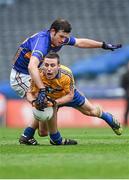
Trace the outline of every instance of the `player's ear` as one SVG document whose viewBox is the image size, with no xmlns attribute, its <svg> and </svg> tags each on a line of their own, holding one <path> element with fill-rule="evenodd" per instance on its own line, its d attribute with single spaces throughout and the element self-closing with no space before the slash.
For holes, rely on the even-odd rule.
<svg viewBox="0 0 129 180">
<path fill-rule="evenodd" d="M 52 35 L 55 35 L 56 33 L 56 31 L 53 27 L 50 31 Z"/>
</svg>

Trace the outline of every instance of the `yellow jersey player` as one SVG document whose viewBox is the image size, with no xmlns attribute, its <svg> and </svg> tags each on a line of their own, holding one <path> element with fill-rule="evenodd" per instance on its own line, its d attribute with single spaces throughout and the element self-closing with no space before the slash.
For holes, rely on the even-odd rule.
<svg viewBox="0 0 129 180">
<path fill-rule="evenodd" d="M 97 117 L 103 119 L 113 130 L 117 135 L 121 135 L 122 131 L 121 125 L 120 124 L 110 113 L 106 112 L 103 111 L 99 106 L 95 106 L 90 103 L 86 97 L 79 92 L 75 86 L 74 81 L 74 79 L 71 71 L 69 68 L 60 65 L 60 60 L 58 54 L 54 53 L 49 53 L 44 59 L 43 65 L 41 69 L 40 70 L 40 77 L 43 82 L 44 83 L 47 96 L 48 96 L 55 101 L 56 106 L 58 107 L 54 112 L 54 121 L 53 126 L 49 129 L 50 143 L 54 145 L 64 144 L 64 141 L 62 144 L 62 139 L 61 135 L 57 129 L 57 109 L 62 106 L 69 106 L 77 109 L 82 113 L 86 115 L 91 116 Z M 31 103 L 35 102 L 36 99 L 40 90 L 37 86 L 33 80 L 31 84 L 30 88 L 27 94 L 28 100 Z M 21 136 L 20 141 L 21 144 L 25 144 L 24 140 L 27 135 L 26 130 L 25 130 L 23 135 Z M 73 140 L 67 140 L 68 144 L 76 144 L 75 142 L 77 141 Z M 39 106 L 39 110 L 43 110 L 44 106 L 44 104 L 41 105 L 43 106 Z M 53 127 L 55 127 L 55 128 L 53 132 Z M 28 135 L 31 136 L 31 133 Z M 51 130 L 52 127 L 52 132 Z"/>
</svg>

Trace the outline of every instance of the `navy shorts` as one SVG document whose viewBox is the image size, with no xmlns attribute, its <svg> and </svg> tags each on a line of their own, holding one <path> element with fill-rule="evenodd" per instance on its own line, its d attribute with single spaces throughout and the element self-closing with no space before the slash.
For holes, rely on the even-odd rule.
<svg viewBox="0 0 129 180">
<path fill-rule="evenodd" d="M 66 106 L 76 108 L 81 106 L 85 103 L 86 97 L 80 93 L 76 88 L 74 91 L 74 96 L 72 101 L 71 102 L 58 106 L 61 107 Z"/>
</svg>

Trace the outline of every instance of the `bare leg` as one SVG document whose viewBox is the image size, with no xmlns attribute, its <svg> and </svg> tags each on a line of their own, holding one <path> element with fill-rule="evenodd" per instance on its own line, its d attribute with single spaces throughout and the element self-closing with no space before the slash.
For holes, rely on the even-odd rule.
<svg viewBox="0 0 129 180">
<path fill-rule="evenodd" d="M 39 121 L 38 124 L 39 125 L 38 128 L 38 133 L 40 137 L 48 136 L 48 129 L 47 122 L 44 121 L 44 122 Z"/>
<path fill-rule="evenodd" d="M 105 121 L 113 130 L 117 135 L 121 135 L 122 133 L 122 129 L 120 124 L 113 115 L 107 112 L 102 111 L 102 110 L 99 106 L 95 106 L 91 104 L 87 99 L 84 104 L 82 106 L 77 108 L 79 111 L 86 115 L 91 116 L 97 117 L 102 119 L 105 120 Z"/>
<path fill-rule="evenodd" d="M 88 116 L 101 117 L 102 113 L 102 111 L 100 107 L 99 106 L 95 106 L 92 104 L 87 100 L 86 100 L 84 104 L 76 109 L 80 110 L 79 111 Z"/>
<path fill-rule="evenodd" d="M 53 134 L 57 132 L 58 131 L 57 126 L 57 109 L 58 108 L 54 107 L 54 111 L 53 116 L 50 120 L 47 121 L 47 127 L 50 134 Z"/>
</svg>

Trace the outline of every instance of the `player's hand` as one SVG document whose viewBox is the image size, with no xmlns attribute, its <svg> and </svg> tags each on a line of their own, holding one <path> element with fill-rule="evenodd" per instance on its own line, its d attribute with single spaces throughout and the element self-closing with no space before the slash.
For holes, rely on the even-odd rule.
<svg viewBox="0 0 129 180">
<path fill-rule="evenodd" d="M 49 108 L 50 106 L 53 107 L 57 106 L 57 104 L 55 100 L 47 96 L 47 101 Z"/>
<path fill-rule="evenodd" d="M 32 102 L 32 106 L 36 108 L 36 109 L 40 111 L 44 111 L 45 108 L 48 107 L 48 103 L 46 102 L 42 104 L 40 104 L 40 105 L 36 103 L 36 100 L 33 100 Z"/>
<path fill-rule="evenodd" d="M 50 107 L 57 107 L 57 104 L 55 100 L 47 96 L 46 98 L 45 96 L 45 102 L 40 105 L 36 103 L 36 99 L 32 101 L 32 106 L 36 108 L 37 110 L 44 111 L 45 108 Z"/>
<path fill-rule="evenodd" d="M 34 101 L 36 109 L 43 111 L 45 107 L 47 107 L 46 93 L 46 92 L 45 88 L 44 88 L 40 89 L 40 90 L 37 97 L 35 101 Z"/>
<path fill-rule="evenodd" d="M 122 45 L 121 44 L 111 45 L 113 44 L 108 44 L 104 42 L 103 41 L 102 48 L 106 50 L 110 50 L 114 51 L 114 50 L 122 47 Z"/>
</svg>

